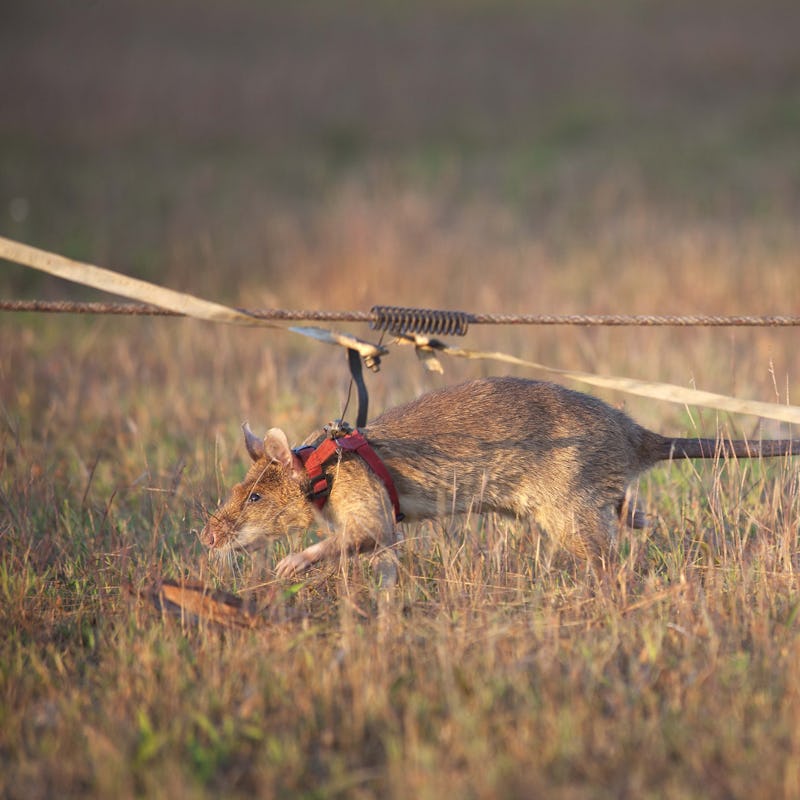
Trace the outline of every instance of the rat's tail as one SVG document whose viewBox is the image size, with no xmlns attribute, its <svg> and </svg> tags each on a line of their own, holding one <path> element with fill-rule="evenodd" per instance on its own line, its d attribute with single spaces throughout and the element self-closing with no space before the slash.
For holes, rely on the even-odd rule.
<svg viewBox="0 0 800 800">
<path fill-rule="evenodd" d="M 754 441 L 696 438 L 678 438 L 660 437 L 660 440 L 653 449 L 656 460 L 688 459 L 701 458 L 746 458 L 777 457 L 791 455 L 800 455 L 800 439 L 790 439 Z"/>
</svg>

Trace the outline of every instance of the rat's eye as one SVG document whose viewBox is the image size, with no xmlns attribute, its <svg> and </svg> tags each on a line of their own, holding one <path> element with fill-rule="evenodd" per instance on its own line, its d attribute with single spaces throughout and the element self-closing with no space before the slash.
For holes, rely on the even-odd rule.
<svg viewBox="0 0 800 800">
<path fill-rule="evenodd" d="M 257 502 L 261 499 L 261 495 L 257 493 L 251 493 L 248 498 L 248 502 L 252 503 Z"/>
</svg>

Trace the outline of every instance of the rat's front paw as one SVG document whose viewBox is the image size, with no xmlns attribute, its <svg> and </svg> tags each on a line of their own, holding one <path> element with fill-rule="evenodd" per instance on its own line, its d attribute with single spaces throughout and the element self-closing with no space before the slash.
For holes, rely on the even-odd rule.
<svg viewBox="0 0 800 800">
<path fill-rule="evenodd" d="M 278 576 L 283 578 L 296 575 L 306 570 L 314 562 L 303 552 L 291 554 L 282 559 L 276 566 L 276 572 Z"/>
</svg>

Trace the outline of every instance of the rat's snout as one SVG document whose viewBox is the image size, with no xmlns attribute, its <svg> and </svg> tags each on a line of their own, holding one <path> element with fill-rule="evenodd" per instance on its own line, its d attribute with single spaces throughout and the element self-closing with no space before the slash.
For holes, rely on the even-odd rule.
<svg viewBox="0 0 800 800">
<path fill-rule="evenodd" d="M 216 548 L 218 536 L 212 527 L 211 520 L 209 520 L 200 533 L 200 539 L 201 543 L 211 549 Z"/>
</svg>

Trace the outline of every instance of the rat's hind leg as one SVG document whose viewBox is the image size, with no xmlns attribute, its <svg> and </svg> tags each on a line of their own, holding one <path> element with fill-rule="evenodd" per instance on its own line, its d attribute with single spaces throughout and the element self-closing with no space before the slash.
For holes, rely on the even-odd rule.
<svg viewBox="0 0 800 800">
<path fill-rule="evenodd" d="M 595 505 L 586 502 L 576 504 L 555 519 L 551 518 L 547 531 L 555 543 L 580 560 L 588 562 L 593 569 L 602 570 L 608 565 L 616 543 L 619 526 L 619 516 L 615 504 Z"/>
<path fill-rule="evenodd" d="M 634 498 L 627 494 L 616 502 L 615 507 L 616 513 L 621 523 L 633 529 L 643 529 L 648 527 L 647 519 L 645 513 L 637 506 Z"/>
</svg>

